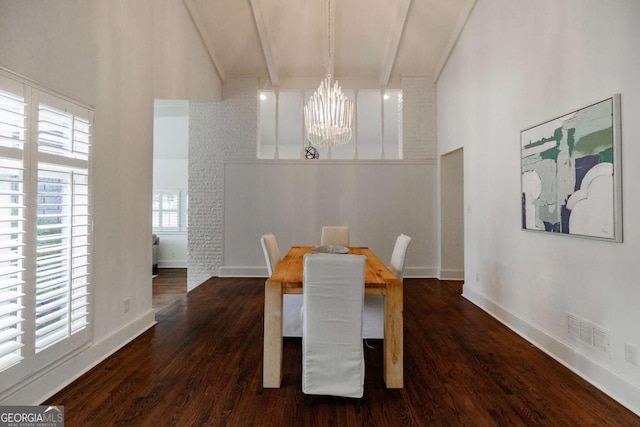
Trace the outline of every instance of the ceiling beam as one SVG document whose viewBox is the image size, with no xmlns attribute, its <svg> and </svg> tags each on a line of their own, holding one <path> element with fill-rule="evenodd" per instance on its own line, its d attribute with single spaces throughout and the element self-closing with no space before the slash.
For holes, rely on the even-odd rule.
<svg viewBox="0 0 640 427">
<path fill-rule="evenodd" d="M 279 87 L 279 76 L 278 67 L 273 48 L 273 40 L 271 35 L 270 28 L 267 24 L 262 7 L 261 0 L 250 0 L 250 3 L 254 20 L 259 37 L 262 50 L 272 87 Z"/>
<path fill-rule="evenodd" d="M 411 4 L 411 0 L 401 0 L 398 5 L 395 22 L 389 37 L 381 68 L 380 77 L 380 86 L 385 88 L 388 84 L 395 61 L 401 38 L 405 28 L 409 10 Z"/>
<path fill-rule="evenodd" d="M 433 74 L 435 76 L 434 80 L 434 84 L 436 84 L 448 60 L 458 41 L 472 11 L 475 5 L 477 0 L 467 0 L 459 15 L 458 20 L 444 49 L 441 57 L 437 64 Z"/>
<path fill-rule="evenodd" d="M 226 79 L 224 71 L 218 58 L 215 52 L 215 50 L 205 26 L 201 19 L 196 6 L 193 2 L 193 0 L 182 0 L 189 14 L 204 45 L 206 50 L 222 84 L 224 84 Z"/>
</svg>

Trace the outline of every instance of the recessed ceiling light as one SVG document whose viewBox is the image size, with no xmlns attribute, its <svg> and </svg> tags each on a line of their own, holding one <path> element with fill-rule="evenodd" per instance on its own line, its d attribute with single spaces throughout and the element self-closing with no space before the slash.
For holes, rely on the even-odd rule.
<svg viewBox="0 0 640 427">
<path fill-rule="evenodd" d="M 266 94 L 262 93 L 260 95 L 260 100 L 264 101 L 264 100 L 268 99 L 267 98 Z"/>
</svg>

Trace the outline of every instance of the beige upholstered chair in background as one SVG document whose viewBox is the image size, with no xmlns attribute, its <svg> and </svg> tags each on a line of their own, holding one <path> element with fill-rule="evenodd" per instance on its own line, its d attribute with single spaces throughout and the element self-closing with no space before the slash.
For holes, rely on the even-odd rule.
<svg viewBox="0 0 640 427">
<path fill-rule="evenodd" d="M 303 299 L 304 303 L 302 349 L 302 392 L 308 395 L 325 395 L 355 398 L 363 397 L 365 368 L 362 331 L 365 272 L 366 257 L 361 255 L 307 254 L 304 258 L 303 281 Z"/>
<path fill-rule="evenodd" d="M 349 226 L 322 226 L 321 245 L 343 246 L 348 247 L 349 245 Z"/>
<path fill-rule="evenodd" d="M 285 294 L 283 297 L 283 337 L 302 337 L 302 321 L 301 317 L 302 295 Z M 275 237 L 272 233 L 261 236 L 261 242 L 267 266 L 269 276 L 271 276 L 281 259 L 281 254 Z"/>
<path fill-rule="evenodd" d="M 364 302 L 364 329 L 363 334 L 365 339 L 380 339 L 384 338 L 384 296 L 366 295 Z M 406 254 L 412 237 L 401 234 L 396 241 L 388 268 L 402 281 L 403 279 Z"/>
</svg>

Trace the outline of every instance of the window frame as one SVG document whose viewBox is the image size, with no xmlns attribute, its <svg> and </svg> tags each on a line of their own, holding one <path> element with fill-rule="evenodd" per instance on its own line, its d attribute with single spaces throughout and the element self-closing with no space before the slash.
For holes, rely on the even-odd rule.
<svg viewBox="0 0 640 427">
<path fill-rule="evenodd" d="M 377 160 L 387 160 L 394 161 L 403 160 L 403 107 L 402 89 L 344 89 L 343 92 L 356 104 L 352 140 L 344 147 L 315 147 L 320 155 L 320 160 L 362 160 L 366 161 Z M 303 117 L 304 102 L 314 93 L 312 89 L 297 90 L 293 89 L 265 89 L 257 91 L 258 107 L 258 117 L 256 149 L 256 156 L 258 160 L 288 160 L 305 159 L 305 149 L 309 144 L 306 137 L 306 129 Z M 283 129 L 288 136 L 296 131 L 283 124 L 280 112 L 292 106 L 282 105 L 282 100 L 292 93 L 300 95 L 294 102 L 300 105 L 300 122 L 296 120 L 296 124 L 300 127 L 299 155 L 295 157 L 290 156 L 297 144 L 282 144 Z M 369 136 L 366 144 L 362 142 L 362 137 L 358 135 L 358 126 L 365 121 L 358 107 L 362 94 L 372 94 L 379 99 L 379 104 L 373 107 L 377 112 L 376 117 L 369 117 L 368 121 L 373 120 L 377 130 L 374 136 Z M 394 125 L 397 144 L 389 144 L 391 139 L 385 129 L 385 123 L 389 124 L 389 117 L 385 115 L 387 102 L 392 96 L 396 96 L 396 104 L 392 109 L 397 115 Z M 274 104 L 269 110 L 264 109 L 268 101 Z M 350 157 L 345 150 L 348 145 L 352 151 Z M 376 150 L 378 155 L 371 155 L 371 149 Z M 369 142 L 371 138 L 375 138 L 377 143 Z M 268 143 L 264 144 L 266 138 L 269 138 Z"/>
<path fill-rule="evenodd" d="M 20 149 L 23 174 L 24 213 L 23 244 L 23 279 L 20 315 L 20 360 L 14 364 L 0 368 L 0 381 L 6 384 L 15 384 L 35 374 L 50 365 L 66 359 L 91 344 L 93 337 L 93 292 L 92 267 L 93 223 L 93 187 L 92 180 L 93 107 L 46 88 L 26 78 L 0 67 L 0 89 L 15 94 L 20 91 L 24 100 L 25 127 L 23 148 L 0 146 L 0 158 L 15 157 Z M 45 168 L 56 170 L 68 178 L 66 198 L 53 197 L 65 206 L 65 226 L 57 227 L 47 224 L 38 224 L 38 207 L 42 208 L 48 193 L 39 198 L 38 179 Z M 38 252 L 38 229 L 44 235 L 48 229 L 66 233 L 67 239 L 64 250 L 43 261 Z M 38 289 L 39 266 L 57 271 L 62 285 L 53 292 L 61 302 L 43 298 L 43 294 Z M 63 307 L 67 307 L 60 312 L 66 320 L 60 323 L 59 336 L 36 348 L 37 337 L 48 333 L 49 319 L 40 316 L 43 310 L 50 314 L 49 307 Z M 66 132 L 50 120 L 43 111 L 50 106 L 63 116 L 67 117 Z M 44 301 L 51 305 L 38 309 L 38 304 Z"/>
<path fill-rule="evenodd" d="M 183 189 L 154 189 L 152 199 L 152 228 L 153 232 L 158 234 L 165 233 L 185 232 L 187 229 L 187 223 L 188 213 L 187 215 L 188 204 L 187 191 Z M 172 213 L 175 212 L 177 217 L 178 226 L 163 226 L 163 213 L 166 212 Z M 163 205 L 164 196 L 178 197 L 177 208 L 166 209 Z M 158 197 L 158 206 L 156 209 L 156 197 Z"/>
</svg>

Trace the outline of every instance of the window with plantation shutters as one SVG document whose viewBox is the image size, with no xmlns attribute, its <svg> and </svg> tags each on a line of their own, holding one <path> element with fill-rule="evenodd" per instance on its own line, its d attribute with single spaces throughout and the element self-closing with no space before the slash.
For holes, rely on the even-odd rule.
<svg viewBox="0 0 640 427">
<path fill-rule="evenodd" d="M 89 235 L 88 176 L 86 170 L 78 170 L 47 164 L 40 164 L 38 168 L 36 286 L 36 352 L 60 341 L 86 326 L 88 322 L 88 239 Z"/>
<path fill-rule="evenodd" d="M 91 239 L 92 233 L 90 164 L 92 129 L 92 111 L 88 107 L 38 86 L 21 77 L 0 68 L 0 381 L 7 384 L 23 379 L 90 342 L 91 336 Z"/>
<path fill-rule="evenodd" d="M 181 190 L 155 190 L 153 195 L 152 206 L 152 224 L 153 230 L 157 232 L 168 231 L 176 231 L 184 229 L 183 224 L 184 222 L 182 218 L 186 216 L 181 198 Z"/>
<path fill-rule="evenodd" d="M 38 111 L 38 147 L 40 152 L 53 154 L 59 156 L 78 158 L 84 160 L 88 160 L 89 152 L 89 141 L 90 131 L 89 120 L 49 106 L 45 104 L 40 104 Z"/>
<path fill-rule="evenodd" d="M 90 118 L 79 115 L 83 109 L 45 94 L 39 94 L 37 129 L 38 154 L 37 177 L 36 247 L 35 349 L 36 353 L 65 340 L 83 329 L 88 325 L 90 216 L 89 183 L 88 163 L 90 143 Z"/>
<path fill-rule="evenodd" d="M 25 105 L 22 86 L 0 76 L 0 372 L 22 361 L 23 334 L 24 258 L 24 239 L 25 225 L 23 148 L 25 143 Z M 17 94 L 2 89 L 13 89 Z"/>
</svg>

